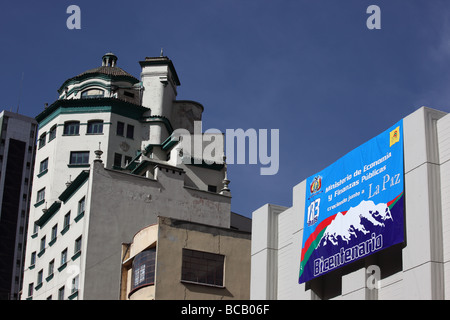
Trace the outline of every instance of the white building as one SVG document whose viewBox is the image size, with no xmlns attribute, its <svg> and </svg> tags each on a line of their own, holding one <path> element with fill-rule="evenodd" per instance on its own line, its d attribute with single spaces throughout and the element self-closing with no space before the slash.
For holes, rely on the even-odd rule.
<svg viewBox="0 0 450 320">
<path fill-rule="evenodd" d="M 59 90 L 60 98 L 36 117 L 39 124 L 38 141 L 29 228 L 22 299 L 119 299 L 120 289 L 122 244 L 131 242 L 132 237 L 141 229 L 157 222 L 158 215 L 221 227 L 229 228 L 232 215 L 230 208 L 231 195 L 227 187 L 226 170 L 221 154 L 217 155 L 220 160 L 209 165 L 202 161 L 196 164 L 185 161 L 190 152 L 182 152 L 174 133 L 177 128 L 193 133 L 195 121 L 201 121 L 203 106 L 195 101 L 176 101 L 177 87 L 180 83 L 172 61 L 165 57 L 148 58 L 140 62 L 142 72 L 139 80 L 118 67 L 116 55 L 109 53 L 102 57 L 102 66 L 82 73 L 64 82 Z"/>
<path fill-rule="evenodd" d="M 398 234 L 404 232 L 404 242 L 362 257 L 358 260 L 300 284 L 299 277 L 303 235 L 305 231 L 304 225 L 306 196 L 310 186 L 304 180 L 293 188 L 293 204 L 291 208 L 268 204 L 254 211 L 252 220 L 251 299 L 299 299 L 303 300 L 324 299 L 450 299 L 450 114 L 423 107 L 403 119 L 404 231 L 397 230 Z M 310 188 L 316 191 L 321 186 L 317 185 Z"/>
<path fill-rule="evenodd" d="M 0 112 L 0 299 L 18 299 L 18 295 L 21 288 L 23 261 L 23 257 L 25 250 L 27 225 L 33 174 L 34 158 L 37 124 L 34 119 L 13 112 L 4 111 Z"/>
</svg>

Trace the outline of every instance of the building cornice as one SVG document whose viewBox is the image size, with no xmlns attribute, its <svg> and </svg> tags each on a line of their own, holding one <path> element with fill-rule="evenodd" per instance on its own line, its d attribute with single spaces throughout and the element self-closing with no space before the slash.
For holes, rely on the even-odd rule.
<svg viewBox="0 0 450 320">
<path fill-rule="evenodd" d="M 149 111 L 149 109 L 140 105 L 135 104 L 116 98 L 95 98 L 93 99 L 72 99 L 66 100 L 64 99 L 55 101 L 52 105 L 49 106 L 35 118 L 39 125 L 39 127 L 42 127 L 58 115 L 62 113 L 79 113 L 102 112 L 110 112 L 128 117 L 133 119 L 140 120 L 144 112 Z"/>
</svg>

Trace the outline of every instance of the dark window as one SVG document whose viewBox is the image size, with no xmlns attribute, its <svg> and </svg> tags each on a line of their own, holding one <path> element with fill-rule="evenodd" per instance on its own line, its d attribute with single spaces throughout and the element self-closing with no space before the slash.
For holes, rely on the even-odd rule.
<svg viewBox="0 0 450 320">
<path fill-rule="evenodd" d="M 78 216 L 82 215 L 85 211 L 85 197 L 83 197 L 78 203 L 78 212 L 77 216 Z"/>
<path fill-rule="evenodd" d="M 183 249 L 182 256 L 182 271 L 181 280 L 203 284 L 219 286 L 223 286 L 224 264 L 224 257 L 223 255 L 199 251 L 187 249 Z"/>
<path fill-rule="evenodd" d="M 68 252 L 67 248 L 65 249 L 61 252 L 61 266 L 67 263 L 67 256 Z"/>
<path fill-rule="evenodd" d="M 38 272 L 37 281 L 37 285 L 40 285 L 42 283 L 43 277 L 43 269 L 42 269 Z"/>
<path fill-rule="evenodd" d="M 122 161 L 122 155 L 118 153 L 115 153 L 114 156 L 114 166 L 119 167 L 121 167 Z"/>
<path fill-rule="evenodd" d="M 125 124 L 122 122 L 118 121 L 117 124 L 116 134 L 120 136 L 124 136 L 124 128 Z"/>
<path fill-rule="evenodd" d="M 54 125 L 51 129 L 50 127 L 49 138 L 49 142 L 55 138 L 56 138 L 56 133 L 57 125 Z"/>
<path fill-rule="evenodd" d="M 124 91 L 124 93 L 123 94 L 128 97 L 134 98 L 135 95 L 133 95 L 135 94 L 128 91 Z"/>
<path fill-rule="evenodd" d="M 72 151 L 70 155 L 70 164 L 75 165 L 82 165 L 89 164 L 89 151 Z"/>
<path fill-rule="evenodd" d="M 38 147 L 41 148 L 44 146 L 45 146 L 46 142 L 46 133 L 43 133 L 40 137 L 38 143 Z"/>
<path fill-rule="evenodd" d="M 156 248 L 150 248 L 136 255 L 133 262 L 132 272 L 132 276 L 131 291 L 138 287 L 141 286 L 154 283 L 155 271 L 155 264 Z"/>
<path fill-rule="evenodd" d="M 208 186 L 208 190 L 209 192 L 213 192 L 216 193 L 217 191 L 217 186 L 209 185 Z"/>
<path fill-rule="evenodd" d="M 90 134 L 99 134 L 103 133 L 103 121 L 101 120 L 94 120 L 88 122 L 87 133 Z"/>
<path fill-rule="evenodd" d="M 78 135 L 79 133 L 79 128 L 80 122 L 76 121 L 69 121 L 64 123 L 64 135 Z"/>
<path fill-rule="evenodd" d="M 75 253 L 79 253 L 77 252 L 81 251 L 82 236 L 81 236 L 75 240 L 74 254 Z"/>
<path fill-rule="evenodd" d="M 58 300 L 64 300 L 65 291 L 65 287 L 63 286 L 59 289 L 58 294 Z"/>
<path fill-rule="evenodd" d="M 28 297 L 31 297 L 33 294 L 34 283 L 30 283 L 28 287 Z"/>
<path fill-rule="evenodd" d="M 132 157 L 126 156 L 124 157 L 125 165 L 126 165 L 130 164 L 132 160 Z"/>
<path fill-rule="evenodd" d="M 54 261 L 55 263 L 54 259 L 49 262 L 48 271 L 48 276 L 52 275 L 54 272 Z"/>
<path fill-rule="evenodd" d="M 55 240 L 57 237 L 57 224 L 53 226 L 51 233 L 51 241 Z"/>
<path fill-rule="evenodd" d="M 37 192 L 37 197 L 36 202 L 39 202 L 45 199 L 45 188 L 42 189 Z"/>
<path fill-rule="evenodd" d="M 82 91 L 81 98 L 84 99 L 96 98 L 100 98 L 104 97 L 104 91 L 99 89 L 89 89 L 91 90 L 87 90 L 83 92 Z"/>
<path fill-rule="evenodd" d="M 46 159 L 40 162 L 40 166 L 39 173 L 42 173 L 48 169 L 48 158 L 46 158 Z"/>
<path fill-rule="evenodd" d="M 64 217 L 63 228 L 64 229 L 69 227 L 70 223 L 70 212 L 71 214 L 70 210 Z"/>
<path fill-rule="evenodd" d="M 127 128 L 127 133 L 126 137 L 132 139 L 134 138 L 134 127 L 133 125 L 129 125 L 128 123 Z"/>
</svg>

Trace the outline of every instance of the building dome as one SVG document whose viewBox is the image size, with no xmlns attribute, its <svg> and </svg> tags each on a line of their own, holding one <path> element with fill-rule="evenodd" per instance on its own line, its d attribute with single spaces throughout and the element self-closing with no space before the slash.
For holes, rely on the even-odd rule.
<svg viewBox="0 0 450 320">
<path fill-rule="evenodd" d="M 107 79 L 113 81 L 123 81 L 128 82 L 131 84 L 135 84 L 139 82 L 138 79 L 121 68 L 117 66 L 117 56 L 112 53 L 106 53 L 102 58 L 102 65 L 98 67 L 87 70 L 65 81 L 59 89 L 58 91 L 60 95 L 71 85 L 77 84 L 89 79 L 98 77 L 99 78 Z"/>
<path fill-rule="evenodd" d="M 88 70 L 82 73 L 75 77 L 78 77 L 90 74 L 102 74 L 110 76 L 123 76 L 132 78 L 137 80 L 136 78 L 127 72 L 117 66 L 117 60 L 118 60 L 117 56 L 112 53 L 106 53 L 102 58 L 102 66 Z"/>
</svg>

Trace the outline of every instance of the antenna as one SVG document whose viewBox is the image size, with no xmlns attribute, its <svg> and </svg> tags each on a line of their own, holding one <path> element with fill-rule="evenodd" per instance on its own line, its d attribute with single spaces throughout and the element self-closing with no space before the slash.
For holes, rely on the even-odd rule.
<svg viewBox="0 0 450 320">
<path fill-rule="evenodd" d="M 16 113 L 19 113 L 20 99 L 21 99 L 22 89 L 24 76 L 24 72 L 22 72 L 22 76 L 20 84 L 20 88 L 19 93 L 18 101 Z"/>
</svg>

